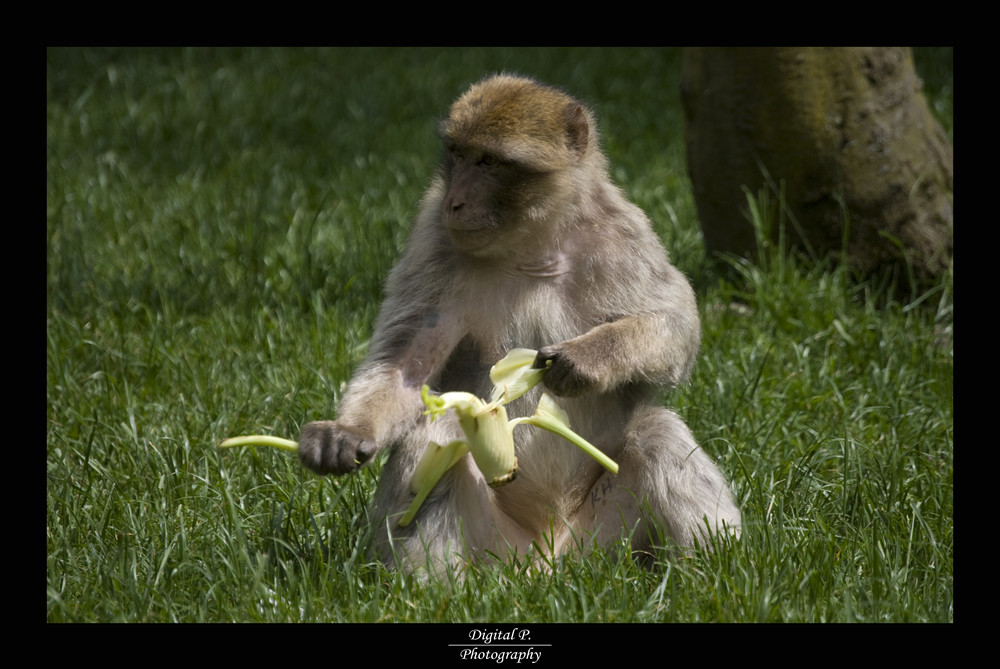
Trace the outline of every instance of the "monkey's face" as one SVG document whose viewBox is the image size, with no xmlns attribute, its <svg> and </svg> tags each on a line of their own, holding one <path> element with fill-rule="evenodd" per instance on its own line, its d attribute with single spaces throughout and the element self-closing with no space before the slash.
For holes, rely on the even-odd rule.
<svg viewBox="0 0 1000 669">
<path fill-rule="evenodd" d="M 442 220 L 456 246 L 461 250 L 472 255 L 485 256 L 508 251 L 537 232 L 538 227 L 543 225 L 557 199 L 557 188 L 550 173 L 535 170 L 491 152 L 479 149 L 446 144 L 444 171 L 446 188 L 441 211 Z"/>
<path fill-rule="evenodd" d="M 474 252 L 487 246 L 495 239 L 501 226 L 501 215 L 499 197 L 508 167 L 495 155 L 483 151 L 466 149 L 455 146 L 447 146 L 444 165 L 447 188 L 442 204 L 442 219 L 456 245 L 464 251 Z"/>
</svg>

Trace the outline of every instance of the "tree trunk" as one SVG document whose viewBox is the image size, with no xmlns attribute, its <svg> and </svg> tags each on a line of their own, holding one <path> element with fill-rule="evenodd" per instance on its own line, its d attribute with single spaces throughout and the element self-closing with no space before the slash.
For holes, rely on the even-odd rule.
<svg viewBox="0 0 1000 669">
<path fill-rule="evenodd" d="M 819 256 L 845 251 L 848 262 L 866 276 L 887 269 L 911 268 L 920 284 L 935 280 L 950 268 L 953 248 L 953 149 L 941 127 L 931 115 L 908 48 L 687 48 L 682 65 L 682 91 L 686 122 L 687 161 L 697 209 L 708 250 L 751 256 L 758 246 L 748 215 L 745 187 L 755 196 L 761 188 L 782 192 L 791 224 L 785 231 L 786 240 Z"/>
</svg>

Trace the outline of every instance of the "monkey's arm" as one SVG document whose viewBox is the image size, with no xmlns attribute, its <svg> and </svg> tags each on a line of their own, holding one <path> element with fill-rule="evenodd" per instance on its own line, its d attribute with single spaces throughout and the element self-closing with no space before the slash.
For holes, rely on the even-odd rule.
<svg viewBox="0 0 1000 669">
<path fill-rule="evenodd" d="M 343 474 L 352 472 L 371 461 L 376 454 L 411 428 L 424 409 L 420 394 L 421 386 L 439 372 L 461 336 L 459 324 L 455 319 L 441 318 L 435 311 L 427 315 L 389 316 L 377 328 L 369 357 L 352 379 L 338 407 L 337 421 L 317 421 L 303 425 L 299 443 L 300 460 L 306 466 L 321 474 Z"/>
<path fill-rule="evenodd" d="M 603 322 L 577 337 L 542 348 L 535 362 L 536 368 L 553 361 L 544 381 L 545 385 L 556 395 L 573 396 L 589 392 L 611 392 L 626 385 L 675 386 L 688 380 L 700 345 L 700 323 L 694 293 L 686 279 L 675 267 L 658 263 L 653 271 L 612 278 L 605 273 L 604 285 L 630 285 L 629 291 L 613 291 L 606 305 L 629 310 L 623 314 L 606 314 Z"/>
<path fill-rule="evenodd" d="M 575 396 L 587 392 L 607 393 L 627 384 L 639 383 L 656 386 L 672 386 L 680 384 L 689 376 L 698 346 L 697 338 L 693 337 L 688 324 L 675 322 L 662 314 L 625 317 L 596 327 L 583 335 L 539 350 L 534 367 L 541 367 L 551 360 L 552 364 L 544 380 L 545 385 L 558 396 Z"/>
</svg>

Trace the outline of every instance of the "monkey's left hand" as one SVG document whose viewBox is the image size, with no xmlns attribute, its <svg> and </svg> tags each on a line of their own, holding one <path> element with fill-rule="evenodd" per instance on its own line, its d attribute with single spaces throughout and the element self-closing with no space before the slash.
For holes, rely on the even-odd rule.
<svg viewBox="0 0 1000 669">
<path fill-rule="evenodd" d="M 534 368 L 543 368 L 551 360 L 551 365 L 543 379 L 544 385 L 554 394 L 558 396 L 569 397 L 577 396 L 591 390 L 596 384 L 597 380 L 588 374 L 583 366 L 578 363 L 569 351 L 569 342 L 545 347 L 539 350 L 533 365 Z"/>
</svg>

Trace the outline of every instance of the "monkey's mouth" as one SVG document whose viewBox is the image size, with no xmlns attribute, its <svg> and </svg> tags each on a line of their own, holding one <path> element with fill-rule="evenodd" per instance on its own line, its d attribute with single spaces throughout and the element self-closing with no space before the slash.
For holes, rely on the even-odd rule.
<svg viewBox="0 0 1000 669">
<path fill-rule="evenodd" d="M 446 224 L 450 232 L 457 233 L 474 233 L 481 232 L 493 229 L 493 226 L 477 221 L 463 221 L 451 219 Z"/>
<path fill-rule="evenodd" d="M 444 212 L 442 219 L 449 230 L 461 232 L 475 232 L 494 229 L 498 226 L 492 216 L 476 215 L 474 211 L 466 211 L 465 209 L 455 212 Z"/>
<path fill-rule="evenodd" d="M 489 243 L 490 238 L 484 229 L 475 229 L 465 230 L 449 228 L 449 234 L 455 246 L 464 251 L 471 252 L 487 247 Z"/>
<path fill-rule="evenodd" d="M 453 219 L 447 221 L 446 227 L 453 242 L 462 250 L 471 251 L 487 246 L 495 239 L 497 232 L 496 227 L 479 221 L 458 221 Z"/>
</svg>

